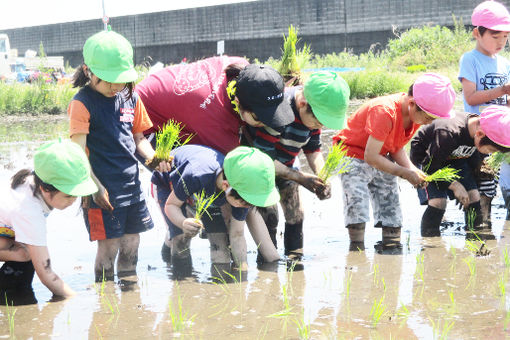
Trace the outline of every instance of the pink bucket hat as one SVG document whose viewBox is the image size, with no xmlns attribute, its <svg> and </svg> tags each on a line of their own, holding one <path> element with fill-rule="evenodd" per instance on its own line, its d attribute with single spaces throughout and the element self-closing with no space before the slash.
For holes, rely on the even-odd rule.
<svg viewBox="0 0 510 340">
<path fill-rule="evenodd" d="M 486 135 L 490 139 L 495 143 L 502 146 L 506 147 L 510 147 L 510 108 L 505 106 L 497 105 L 491 105 L 482 111 L 480 118 L 480 126 L 482 130 Z"/>
<path fill-rule="evenodd" d="M 503 4 L 495 1 L 484 1 L 475 8 L 471 17 L 473 26 L 480 26 L 496 31 L 510 32 L 510 15 L 508 11 Z"/>
<path fill-rule="evenodd" d="M 455 116 L 455 112 L 452 110 L 453 108 L 456 95 L 452 85 L 450 79 L 444 76 L 434 73 L 425 73 L 416 79 L 415 83 L 413 85 L 413 96 L 416 103 L 420 108 L 436 118 L 451 118 Z"/>
</svg>

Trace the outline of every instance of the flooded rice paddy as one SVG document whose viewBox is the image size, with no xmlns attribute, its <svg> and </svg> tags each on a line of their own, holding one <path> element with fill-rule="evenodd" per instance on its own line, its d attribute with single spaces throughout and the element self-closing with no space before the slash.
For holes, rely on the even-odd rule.
<svg viewBox="0 0 510 340">
<path fill-rule="evenodd" d="M 320 201 L 306 191 L 302 191 L 305 210 L 305 256 L 299 264 L 286 261 L 257 268 L 255 245 L 248 236 L 249 271 L 240 275 L 225 268 L 211 268 L 207 241 L 197 237 L 192 242 L 192 265 L 177 269 L 162 261 L 160 251 L 165 229 L 161 215 L 152 200 L 147 199 L 156 227 L 141 237 L 137 278 L 95 285 L 93 268 L 96 246 L 90 242 L 77 204 L 65 211 L 53 211 L 48 220 L 48 244 L 54 269 L 78 294 L 69 300 L 51 302 L 51 293 L 35 277 L 34 290 L 38 303 L 26 306 L 0 307 L 0 338 L 32 339 L 132 339 L 151 338 L 216 339 L 477 339 L 497 339 L 510 337 L 510 297 L 509 288 L 510 256 L 508 251 L 510 240 L 510 225 L 504 222 L 505 213 L 500 195 L 493 202 L 493 229 L 479 233 L 479 239 L 466 238 L 463 228 L 463 214 L 450 202 L 442 237 L 421 238 L 419 228 L 423 207 L 419 206 L 416 191 L 406 182 L 401 182 L 400 191 L 404 220 L 401 248 L 389 248 L 381 244 L 380 230 L 369 227 L 366 232 L 365 249 L 349 249 L 349 239 L 343 221 L 340 183 L 336 177 L 332 183 L 334 196 L 326 201 Z M 44 140 L 66 135 L 68 123 L 65 117 L 1 121 L 0 127 L 0 182 L 6 183 L 16 170 L 31 165 L 34 150 Z M 483 241 L 490 254 L 486 256 L 475 256 Z M 143 170 L 142 179 L 146 192 L 150 174 Z M 280 234 L 277 242 L 284 244 Z"/>
</svg>

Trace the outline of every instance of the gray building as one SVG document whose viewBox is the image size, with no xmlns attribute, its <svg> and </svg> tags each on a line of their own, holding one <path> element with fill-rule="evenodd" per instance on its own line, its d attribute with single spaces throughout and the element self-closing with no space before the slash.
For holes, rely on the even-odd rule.
<svg viewBox="0 0 510 340">
<path fill-rule="evenodd" d="M 365 52 L 371 48 L 383 48 L 389 38 L 394 37 L 394 30 L 400 31 L 425 24 L 453 26 L 453 16 L 469 25 L 472 10 L 482 0 L 261 0 L 251 2 L 110 18 L 110 22 L 114 30 L 124 35 L 133 45 L 137 65 L 149 57 L 154 61 L 161 61 L 165 63 L 178 63 L 185 57 L 190 61 L 216 54 L 217 41 L 225 40 L 225 54 L 243 56 L 265 60 L 271 56 L 277 58 L 281 55 L 282 37 L 291 24 L 298 28 L 301 42 L 311 45 L 313 53 L 322 54 L 347 50 L 357 53 Z M 81 50 L 86 38 L 104 28 L 102 20 L 91 20 L 5 30 L 1 32 L 9 35 L 11 46 L 21 53 L 28 49 L 38 50 L 41 41 L 48 55 L 62 55 L 73 67 L 82 62 Z M 509 7 L 510 0 L 502 1 Z"/>
</svg>

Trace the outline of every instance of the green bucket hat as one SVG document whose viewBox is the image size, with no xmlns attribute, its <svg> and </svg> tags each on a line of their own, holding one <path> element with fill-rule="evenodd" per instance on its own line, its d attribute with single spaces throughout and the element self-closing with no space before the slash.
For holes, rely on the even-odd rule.
<svg viewBox="0 0 510 340">
<path fill-rule="evenodd" d="M 320 71 L 312 74 L 306 82 L 304 86 L 304 95 L 307 101 L 310 105 L 314 114 L 321 124 L 331 129 L 342 129 L 345 123 L 346 113 L 349 101 L 350 91 L 349 87 L 345 80 L 335 72 L 327 71 Z"/>
<path fill-rule="evenodd" d="M 87 156 L 81 147 L 70 140 L 60 140 L 47 142 L 38 148 L 34 156 L 34 169 L 37 176 L 45 183 L 50 184 L 63 193 L 74 196 L 85 196 L 95 193 L 98 189 L 91 177 L 90 172 L 90 165 Z"/>
<path fill-rule="evenodd" d="M 262 207 L 267 207 L 275 204 L 279 201 L 280 196 L 275 186 L 275 169 L 273 161 L 269 156 L 257 149 L 250 147 L 241 146 L 236 148 L 227 154 L 224 160 L 223 167 L 226 179 L 245 201 L 255 206 Z"/>
<path fill-rule="evenodd" d="M 131 45 L 128 40 L 121 35 L 115 32 L 108 26 L 108 30 L 99 32 L 88 38 L 83 47 L 83 52 L 84 62 L 96 76 L 102 80 L 113 83 L 127 83 L 135 81 L 138 76 L 133 64 L 133 50 Z"/>
</svg>

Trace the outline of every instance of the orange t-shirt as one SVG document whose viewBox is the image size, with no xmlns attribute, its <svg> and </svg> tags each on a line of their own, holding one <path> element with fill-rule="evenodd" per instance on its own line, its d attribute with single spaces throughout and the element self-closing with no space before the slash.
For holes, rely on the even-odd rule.
<svg viewBox="0 0 510 340">
<path fill-rule="evenodd" d="M 421 125 L 413 123 L 407 130 L 404 130 L 401 108 L 401 100 L 405 93 L 395 94 L 376 98 L 369 101 L 363 105 L 355 112 L 348 119 L 346 127 L 333 137 L 334 142 L 336 143 L 342 140 L 347 148 L 347 152 L 348 156 L 358 158 L 363 160 L 367 141 L 370 136 L 380 141 L 385 141 L 379 154 L 384 155 L 391 153 L 395 153 L 406 145 L 420 126 Z"/>
</svg>

